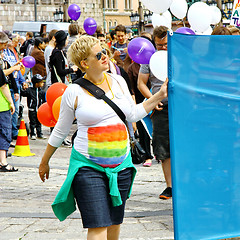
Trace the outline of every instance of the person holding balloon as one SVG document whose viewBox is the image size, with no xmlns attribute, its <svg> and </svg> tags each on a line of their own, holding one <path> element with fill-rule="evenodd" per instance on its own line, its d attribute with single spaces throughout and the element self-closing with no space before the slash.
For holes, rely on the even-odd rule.
<svg viewBox="0 0 240 240">
<path fill-rule="evenodd" d="M 119 239 L 120 229 L 120 225 L 123 220 L 126 199 L 130 196 L 132 184 L 136 171 L 131 159 L 129 139 L 127 130 L 125 124 L 111 107 L 102 100 L 96 98 L 83 88 L 76 84 L 72 84 L 67 87 L 62 97 L 59 119 L 49 139 L 49 141 L 39 166 L 39 175 L 42 181 L 49 178 L 49 162 L 51 157 L 70 131 L 74 118 L 77 118 L 78 129 L 72 150 L 67 178 L 56 198 L 52 206 L 55 215 L 62 221 L 76 209 L 74 197 L 80 210 L 84 229 L 88 228 L 88 240 L 96 240 Z M 75 41 L 70 47 L 68 51 L 68 55 L 71 61 L 79 67 L 85 73 L 84 78 L 101 88 L 106 94 L 124 113 L 127 121 L 134 122 L 146 116 L 148 112 L 155 108 L 163 99 L 167 97 L 167 80 L 159 91 L 146 101 L 137 105 L 134 102 L 129 92 L 126 82 L 121 76 L 113 74 L 106 73 L 109 67 L 108 63 L 109 59 L 105 50 L 101 48 L 99 40 L 91 36 L 82 36 Z"/>
<path fill-rule="evenodd" d="M 75 64 L 69 68 L 69 65 L 66 57 L 63 51 L 63 48 L 67 46 L 68 42 L 67 37 L 67 33 L 62 30 L 60 30 L 55 33 L 54 38 L 55 36 L 56 45 L 52 52 L 52 53 L 49 59 L 49 65 L 51 72 L 51 83 L 61 82 L 67 84 L 71 83 L 71 78 L 70 74 L 76 72 L 77 72 L 78 68 Z"/>
<path fill-rule="evenodd" d="M 153 137 L 152 142 L 153 148 L 153 152 L 155 156 L 158 161 L 162 160 L 162 167 L 167 187 L 159 196 L 160 199 L 168 199 L 172 197 L 171 169 L 170 158 L 169 133 L 168 110 L 168 99 L 166 98 L 162 100 L 163 106 L 156 106 L 151 116 L 152 120 L 153 128 Z M 140 91 L 145 98 L 151 98 L 153 93 L 154 94 L 159 91 L 165 79 L 160 79 L 156 77 L 153 74 L 151 70 L 151 58 L 150 60 L 150 64 L 142 64 L 139 71 L 138 80 L 138 87 Z M 161 26 L 154 28 L 153 37 L 157 51 L 167 51 L 167 36 L 168 28 L 164 26 Z M 164 64 L 156 60 L 155 64 L 158 69 L 161 70 L 161 64 Z M 150 82 L 152 90 L 152 94 L 150 91 L 148 86 L 148 82 Z"/>
</svg>

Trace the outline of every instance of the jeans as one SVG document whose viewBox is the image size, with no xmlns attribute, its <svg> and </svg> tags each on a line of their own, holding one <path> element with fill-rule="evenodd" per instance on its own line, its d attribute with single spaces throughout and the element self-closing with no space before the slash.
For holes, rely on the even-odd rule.
<svg viewBox="0 0 240 240">
<path fill-rule="evenodd" d="M 12 89 L 10 89 L 11 94 L 15 107 L 15 111 L 13 115 L 12 116 L 12 137 L 17 137 L 18 135 L 18 122 L 19 108 L 20 100 L 16 101 L 15 101 L 14 97 L 14 93 Z M 19 92 L 20 94 L 20 91 Z"/>
</svg>

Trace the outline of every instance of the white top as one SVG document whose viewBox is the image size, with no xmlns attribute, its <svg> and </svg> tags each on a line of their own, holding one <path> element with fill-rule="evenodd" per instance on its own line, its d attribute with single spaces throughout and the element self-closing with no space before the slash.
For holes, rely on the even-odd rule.
<svg viewBox="0 0 240 240">
<path fill-rule="evenodd" d="M 47 76 L 46 79 L 46 84 L 47 86 L 51 86 L 51 72 L 48 66 L 49 60 L 49 59 L 54 48 L 48 45 L 45 49 L 44 52 L 45 64 Z"/>
<path fill-rule="evenodd" d="M 74 119 L 76 116 L 78 127 L 77 135 L 74 141 L 74 148 L 80 153 L 89 159 L 102 166 L 117 165 L 121 163 L 127 156 L 130 148 L 127 130 L 125 125 L 113 109 L 103 100 L 97 99 L 86 92 L 78 84 L 70 84 L 62 96 L 59 119 L 49 139 L 49 144 L 55 147 L 59 147 L 70 131 Z M 132 122 L 136 122 L 147 115 L 142 103 L 136 105 L 133 100 L 130 94 L 125 80 L 119 75 L 115 75 L 109 74 L 112 78 L 112 86 L 111 88 L 114 95 L 114 99 L 110 90 L 105 94 L 123 111 L 126 116 L 127 121 Z M 78 97 L 78 102 L 76 110 L 74 108 L 75 98 Z"/>
</svg>

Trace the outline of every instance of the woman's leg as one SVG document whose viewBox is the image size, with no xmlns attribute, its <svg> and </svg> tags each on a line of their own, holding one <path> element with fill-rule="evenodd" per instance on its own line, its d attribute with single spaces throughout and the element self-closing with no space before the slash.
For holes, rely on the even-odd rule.
<svg viewBox="0 0 240 240">
<path fill-rule="evenodd" d="M 107 240 L 107 227 L 101 227 L 99 228 L 88 228 L 87 240 Z"/>
<path fill-rule="evenodd" d="M 107 240 L 117 240 L 119 239 L 120 231 L 120 225 L 113 225 L 108 227 L 107 228 Z"/>
</svg>

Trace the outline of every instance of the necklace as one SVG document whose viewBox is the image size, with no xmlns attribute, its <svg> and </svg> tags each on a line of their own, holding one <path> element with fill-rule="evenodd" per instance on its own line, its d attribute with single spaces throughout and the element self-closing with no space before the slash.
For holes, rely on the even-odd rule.
<svg viewBox="0 0 240 240">
<path fill-rule="evenodd" d="M 110 90 L 112 94 L 112 96 L 111 101 L 114 97 L 114 95 L 111 88 L 107 78 L 106 79 L 107 83 Z M 106 77 L 105 73 L 104 74 Z"/>
</svg>

